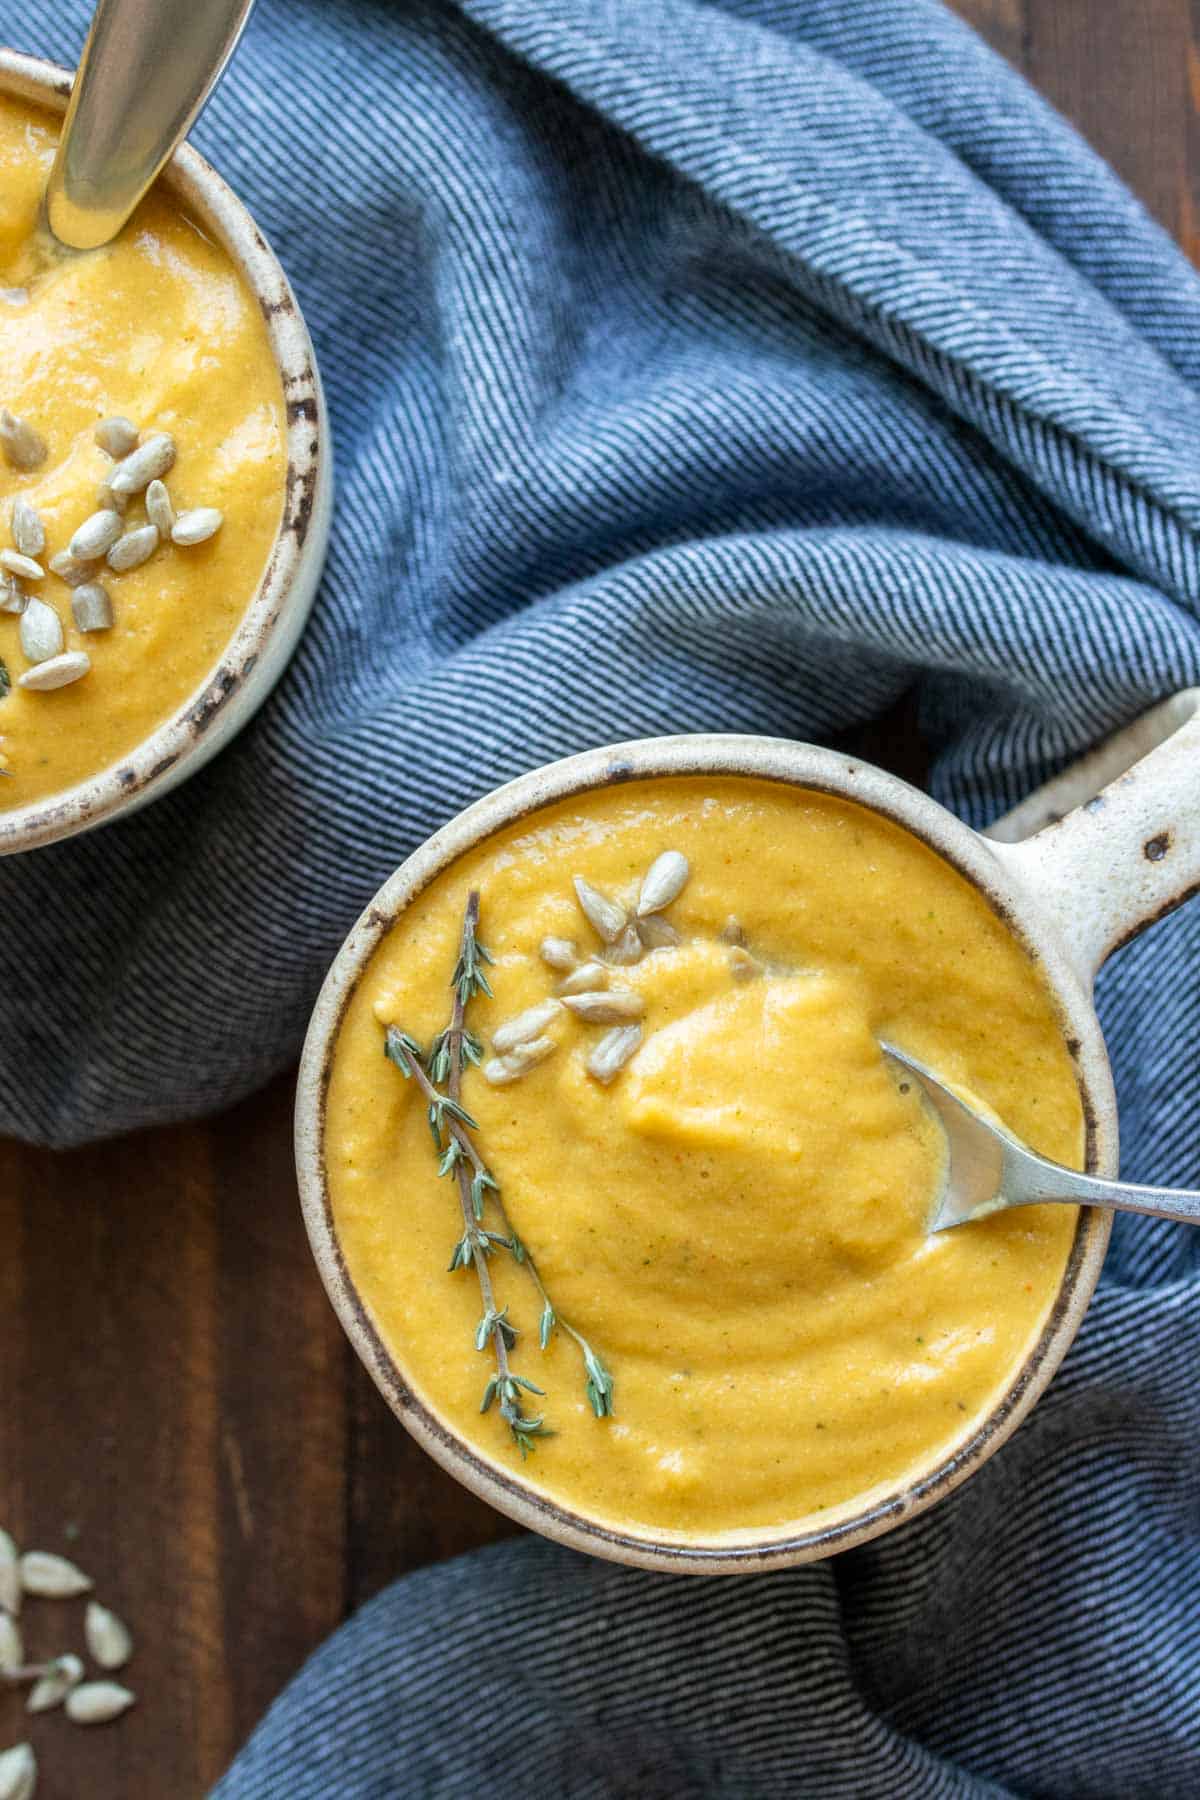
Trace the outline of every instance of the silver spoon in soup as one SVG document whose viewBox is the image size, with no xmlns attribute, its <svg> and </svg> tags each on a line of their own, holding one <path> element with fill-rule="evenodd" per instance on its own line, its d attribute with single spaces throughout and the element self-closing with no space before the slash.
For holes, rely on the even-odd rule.
<svg viewBox="0 0 1200 1800">
<path fill-rule="evenodd" d="M 892 1063 L 917 1083 L 945 1133 L 947 1152 L 942 1187 L 930 1216 L 929 1231 L 935 1233 L 1015 1207 L 1052 1203 L 1097 1205 L 1200 1225 L 1200 1193 L 1136 1185 L 1082 1174 L 1035 1154 L 999 1125 L 986 1118 L 919 1061 L 890 1042 L 880 1046 Z"/>
<path fill-rule="evenodd" d="M 99 0 L 82 54 L 46 196 L 46 220 L 57 244 L 73 250 L 95 249 L 114 238 L 194 122 L 233 53 L 253 0 Z"/>
</svg>

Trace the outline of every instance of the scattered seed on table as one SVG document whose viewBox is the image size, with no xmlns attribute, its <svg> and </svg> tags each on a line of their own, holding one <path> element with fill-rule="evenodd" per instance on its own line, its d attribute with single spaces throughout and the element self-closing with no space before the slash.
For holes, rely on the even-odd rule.
<svg viewBox="0 0 1200 1800">
<path fill-rule="evenodd" d="M 31 597 L 21 615 L 19 630 L 20 647 L 29 662 L 39 664 L 57 656 L 63 649 L 65 640 L 61 622 L 54 608 L 39 598 Z"/>
<path fill-rule="evenodd" d="M 12 1537 L 0 1528 L 0 1608 L 15 1617 L 20 1615 L 22 1596 L 17 1549 Z"/>
<path fill-rule="evenodd" d="M 39 664 L 23 673 L 18 679 L 18 686 L 35 691 L 50 691 L 70 684 L 80 679 L 89 672 L 91 665 L 89 656 L 83 651 L 69 651 Z"/>
<path fill-rule="evenodd" d="M 44 441 L 28 421 L 16 417 L 6 408 L 0 408 L 0 449 L 9 465 L 21 471 L 30 471 L 40 466 L 46 459 L 48 452 Z"/>
<path fill-rule="evenodd" d="M 85 1621 L 85 1634 L 88 1651 L 99 1666 L 108 1671 L 118 1669 L 128 1662 L 133 1653 L 133 1645 L 130 1632 L 122 1620 L 110 1610 L 92 1600 L 87 1607 Z"/>
<path fill-rule="evenodd" d="M 44 578 L 45 570 L 37 561 L 15 550 L 5 548 L 0 550 L 0 568 L 13 575 L 25 580 L 36 581 Z"/>
<path fill-rule="evenodd" d="M 629 990 L 614 990 L 609 992 L 584 992 L 563 997 L 563 1004 L 585 1022 L 609 1024 L 641 1018 L 645 1010 L 645 1002 L 641 995 Z"/>
<path fill-rule="evenodd" d="M 107 554 L 107 562 L 114 572 L 128 572 L 142 565 L 153 555 L 159 544 L 159 533 L 156 527 L 148 524 L 128 531 L 113 543 Z"/>
<path fill-rule="evenodd" d="M 141 492 L 151 480 L 164 476 L 173 465 L 176 457 L 175 440 L 169 434 L 157 433 L 148 438 L 117 464 L 107 482 L 114 495 L 131 495 Z"/>
<path fill-rule="evenodd" d="M 89 564 L 83 563 L 64 550 L 57 553 L 50 558 L 48 565 L 50 571 L 68 586 L 74 588 L 92 580 L 93 571 Z"/>
<path fill-rule="evenodd" d="M 72 598 L 72 613 L 76 627 L 82 632 L 106 630 L 112 627 L 114 617 L 111 599 L 106 589 L 100 583 L 86 583 L 75 589 Z"/>
<path fill-rule="evenodd" d="M 118 415 L 104 419 L 97 427 L 94 436 L 96 444 L 114 460 L 120 460 L 128 456 L 137 446 L 140 433 L 137 426 L 126 417 Z"/>
<path fill-rule="evenodd" d="M 541 1037 L 545 1029 L 562 1010 L 562 1003 L 556 999 L 550 999 L 529 1008 L 500 1026 L 493 1032 L 492 1047 L 497 1055 L 502 1056 L 522 1045 Z"/>
<path fill-rule="evenodd" d="M 13 576 L 5 573 L 0 575 L 0 611 L 13 614 L 22 614 L 28 603 L 28 597 Z"/>
<path fill-rule="evenodd" d="M 70 1598 L 89 1591 L 93 1585 L 90 1579 L 69 1560 L 57 1554 L 31 1550 L 20 1557 L 19 1565 L 22 1584 L 25 1594 L 51 1598 Z"/>
<path fill-rule="evenodd" d="M 219 530 L 223 523 L 223 515 L 218 508 L 201 507 L 189 510 L 178 516 L 171 532 L 172 541 L 180 547 L 192 547 L 208 540 Z"/>
<path fill-rule="evenodd" d="M 612 1029 L 601 1038 L 588 1058 L 586 1065 L 588 1073 L 606 1086 L 630 1060 L 641 1044 L 643 1033 L 640 1025 L 627 1025 Z"/>
<path fill-rule="evenodd" d="M 135 1703 L 135 1694 L 115 1682 L 96 1681 L 85 1683 L 73 1689 L 66 1697 L 65 1708 L 67 1715 L 73 1722 L 81 1724 L 100 1724 L 116 1718 Z"/>
<path fill-rule="evenodd" d="M 31 1744 L 23 1742 L 0 1753 L 0 1800 L 33 1800 L 37 1784 L 37 1761 Z"/>
<path fill-rule="evenodd" d="M 22 1635 L 15 1619 L 6 1611 L 0 1613 L 0 1674 L 9 1674 L 21 1669 L 24 1661 L 24 1651 Z"/>
<path fill-rule="evenodd" d="M 82 561 L 99 560 L 117 541 L 123 533 L 123 519 L 116 509 L 101 509 L 92 514 L 76 529 L 68 544 L 68 553 L 72 558 Z"/>
<path fill-rule="evenodd" d="M 159 479 L 150 481 L 145 494 L 145 508 L 148 520 L 158 529 L 161 538 L 165 540 L 171 536 L 176 522 L 176 515 L 166 485 Z"/>
<path fill-rule="evenodd" d="M 71 1652 L 55 1658 L 48 1666 L 45 1674 L 40 1677 L 30 1691 L 25 1710 L 32 1715 L 52 1709 L 62 1703 L 68 1693 L 82 1681 L 85 1671 L 83 1661 Z"/>
<path fill-rule="evenodd" d="M 11 531 L 14 545 L 18 552 L 31 558 L 39 558 L 45 549 L 46 537 L 43 520 L 25 496 L 18 496 L 13 503 L 11 518 Z"/>
</svg>

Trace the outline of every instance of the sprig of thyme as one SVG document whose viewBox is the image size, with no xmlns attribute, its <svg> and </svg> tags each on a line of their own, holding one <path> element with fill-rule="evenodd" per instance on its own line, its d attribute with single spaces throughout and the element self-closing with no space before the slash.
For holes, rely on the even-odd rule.
<svg viewBox="0 0 1200 1800">
<path fill-rule="evenodd" d="M 395 1027 L 388 1027 L 384 1051 L 406 1077 L 414 1079 L 426 1099 L 431 1132 L 439 1155 L 439 1175 L 456 1177 L 464 1229 L 451 1257 L 450 1270 L 474 1266 L 484 1310 L 475 1336 L 476 1348 L 482 1352 L 491 1344 L 498 1370 L 485 1389 L 481 1410 L 487 1412 L 498 1395 L 503 1416 L 524 1461 L 538 1436 L 549 1435 L 542 1415 L 525 1412 L 522 1393 L 541 1396 L 544 1391 L 512 1370 L 508 1355 L 518 1336 L 504 1309 L 497 1307 L 488 1260 L 494 1248 L 512 1249 L 508 1239 L 482 1227 L 486 1191 L 499 1192 L 499 1187 L 468 1134 L 476 1122 L 460 1103 L 461 1077 L 466 1064 L 479 1062 L 483 1049 L 465 1027 L 465 1007 L 476 992 L 492 993 L 482 966 L 493 959 L 477 938 L 480 894 L 472 890 L 465 910 L 459 956 L 453 975 L 454 1001 L 450 1025 L 433 1041 L 427 1074 L 417 1042 Z M 439 1092 L 437 1081 L 444 1081 L 448 1091 Z"/>
<path fill-rule="evenodd" d="M 449 1026 L 435 1038 L 426 1059 L 417 1041 L 394 1025 L 387 1027 L 384 1052 L 406 1078 L 414 1080 L 426 1100 L 428 1118 L 437 1153 L 439 1176 L 455 1176 L 465 1228 L 452 1253 L 449 1270 L 474 1266 L 479 1283 L 483 1310 L 474 1341 L 481 1352 L 492 1346 L 498 1373 L 486 1383 L 480 1411 L 487 1412 L 496 1399 L 524 1460 L 534 1446 L 533 1438 L 550 1434 L 541 1415 L 530 1416 L 523 1409 L 522 1391 L 541 1396 L 544 1390 L 512 1371 L 508 1355 L 519 1335 L 505 1308 L 497 1308 L 488 1260 L 495 1250 L 503 1249 L 528 1270 L 542 1303 L 538 1342 L 544 1352 L 557 1325 L 578 1345 L 584 1363 L 586 1396 L 597 1418 L 609 1417 L 613 1409 L 613 1379 L 592 1347 L 554 1308 L 532 1256 L 510 1222 L 499 1186 L 470 1135 L 478 1124 L 461 1103 L 461 1080 L 465 1067 L 480 1063 L 483 1048 L 465 1026 L 465 1006 L 477 993 L 492 994 L 483 966 L 494 959 L 478 940 L 479 894 L 472 890 L 465 909 L 459 955 L 452 978 L 454 1000 Z M 486 1197 L 490 1192 L 502 1230 L 488 1230 L 483 1223 Z"/>
</svg>

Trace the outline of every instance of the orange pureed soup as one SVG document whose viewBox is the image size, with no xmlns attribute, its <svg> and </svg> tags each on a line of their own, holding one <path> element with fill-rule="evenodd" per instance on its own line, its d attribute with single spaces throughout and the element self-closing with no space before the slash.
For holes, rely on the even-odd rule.
<svg viewBox="0 0 1200 1800">
<path fill-rule="evenodd" d="M 1078 1168 L 1085 1130 L 1072 1064 L 1046 987 L 1027 954 L 970 884 L 908 834 L 856 805 L 752 778 L 660 779 L 605 789 L 545 809 L 491 838 L 439 875 L 397 922 L 372 956 L 340 1027 L 329 1090 L 325 1152 L 334 1223 L 349 1270 L 381 1335 L 419 1396 L 481 1454 L 557 1500 L 608 1525 L 675 1541 L 734 1542 L 742 1532 L 823 1523 L 935 1466 L 979 1426 L 1034 1346 L 1058 1294 L 1076 1227 L 1074 1208 L 1023 1209 L 929 1238 L 924 1229 L 943 1166 L 944 1142 L 916 1092 L 883 1061 L 878 1040 L 890 1038 L 985 1101 L 1028 1144 Z M 611 1415 L 595 1416 L 584 1350 L 560 1323 L 538 1344 L 544 1303 L 528 1267 L 494 1242 L 486 1266 L 515 1338 L 506 1353 L 512 1372 L 545 1392 L 516 1389 L 522 1416 L 545 1419 L 526 1459 L 487 1384 L 497 1375 L 496 1330 L 485 1330 L 475 1266 L 446 1269 L 464 1229 L 456 1171 L 440 1177 L 422 1088 L 383 1055 L 388 1026 L 429 1049 L 450 1018 L 450 981 L 470 892 L 479 892 L 479 939 L 495 958 L 465 1012 L 483 1059 L 461 1078 L 469 1141 L 501 1190 L 482 1190 L 483 1228 L 527 1246 L 556 1318 L 573 1326 L 611 1383 Z M 665 851 L 660 891 L 674 893 L 642 928 L 650 948 L 629 936 L 644 877 Z M 522 1045 L 506 1049 L 505 1025 L 537 1006 Z"/>
<path fill-rule="evenodd" d="M 0 98 L 0 404 L 36 436 L 44 455 L 0 454 L 0 551 L 19 549 L 13 508 L 21 501 L 36 516 L 45 546 L 34 554 L 41 576 L 17 575 L 18 601 L 0 591 L 0 745 L 0 811 L 44 800 L 119 761 L 184 704 L 219 662 L 258 588 L 282 518 L 286 462 L 282 385 L 259 306 L 229 257 L 157 186 L 113 243 L 95 252 L 52 255 L 38 226 L 39 210 L 57 138 L 58 121 L 15 100 Z M 64 579 L 61 559 L 79 526 L 111 503 L 100 491 L 119 466 L 96 441 L 97 428 L 115 415 L 133 421 L 145 441 L 169 438 L 174 452 L 163 479 L 175 512 L 220 514 L 222 522 L 203 542 L 177 543 L 167 528 L 144 561 L 118 570 L 119 553 L 108 549 Z M 26 684 L 57 640 L 71 681 L 45 690 Z M 147 484 L 144 480 L 123 503 L 122 534 L 147 528 Z M 102 586 L 111 605 L 112 625 L 102 625 L 78 600 L 82 584 Z M 29 620 L 15 608 L 24 601 L 35 605 Z"/>
</svg>

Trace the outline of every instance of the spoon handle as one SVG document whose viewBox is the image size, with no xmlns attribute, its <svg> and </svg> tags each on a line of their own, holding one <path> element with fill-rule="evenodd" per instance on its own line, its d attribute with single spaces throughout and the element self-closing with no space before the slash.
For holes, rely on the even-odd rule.
<svg viewBox="0 0 1200 1800">
<path fill-rule="evenodd" d="M 253 0 L 99 0 L 81 59 L 47 193 L 47 219 L 56 239 L 73 249 L 91 249 L 111 241 L 190 128 L 236 46 Z"/>
<path fill-rule="evenodd" d="M 1019 1158 L 1010 1155 L 1007 1161 L 1005 1192 L 1008 1205 L 1040 1204 L 1050 1202 L 1101 1205 L 1115 1210 L 1141 1213 L 1181 1222 L 1200 1224 L 1200 1192 L 1159 1188 L 1102 1179 L 1067 1170 L 1024 1150 Z"/>
</svg>

